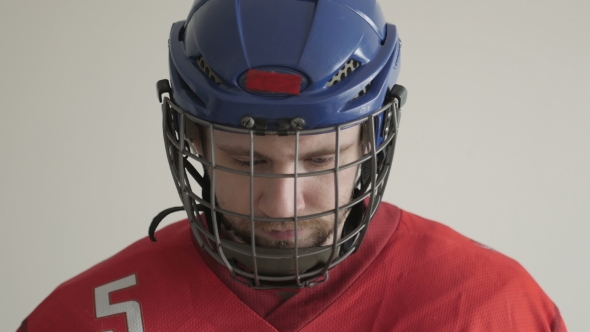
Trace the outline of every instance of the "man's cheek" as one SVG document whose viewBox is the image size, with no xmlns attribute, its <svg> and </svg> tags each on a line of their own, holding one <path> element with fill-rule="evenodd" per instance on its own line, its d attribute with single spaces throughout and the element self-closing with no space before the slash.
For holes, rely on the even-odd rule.
<svg viewBox="0 0 590 332">
<path fill-rule="evenodd" d="M 249 185 L 244 185 L 239 176 L 222 173 L 216 181 L 216 186 L 215 190 L 217 199 L 225 205 L 229 209 L 233 211 L 241 206 L 245 201 L 249 206 Z"/>
</svg>

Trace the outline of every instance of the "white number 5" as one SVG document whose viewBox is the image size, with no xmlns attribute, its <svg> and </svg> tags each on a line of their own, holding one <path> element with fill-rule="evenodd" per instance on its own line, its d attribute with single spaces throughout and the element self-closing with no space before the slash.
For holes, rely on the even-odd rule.
<svg viewBox="0 0 590 332">
<path fill-rule="evenodd" d="M 99 287 L 95 288 L 94 293 L 95 297 L 96 317 L 101 318 L 121 313 L 125 313 L 126 317 L 128 332 L 144 332 L 139 302 L 135 301 L 129 301 L 113 304 L 110 303 L 109 298 L 109 293 L 136 285 L 137 284 L 136 275 L 134 274 L 121 279 L 120 279 Z M 113 332 L 113 330 L 104 332 Z"/>
</svg>

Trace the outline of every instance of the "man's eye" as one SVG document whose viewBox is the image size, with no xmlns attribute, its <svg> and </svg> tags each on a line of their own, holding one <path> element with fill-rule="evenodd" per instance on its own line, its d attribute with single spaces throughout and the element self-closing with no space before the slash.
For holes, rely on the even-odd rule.
<svg viewBox="0 0 590 332">
<path fill-rule="evenodd" d="M 250 160 L 245 160 L 233 159 L 232 162 L 233 164 L 238 166 L 241 167 L 249 168 L 250 166 Z M 260 165 L 260 164 L 264 163 L 264 160 L 254 160 L 254 166 Z"/>
<path fill-rule="evenodd" d="M 310 160 L 314 165 L 321 166 L 328 164 L 333 162 L 334 158 L 332 157 L 321 157 L 319 158 L 310 158 Z"/>
</svg>

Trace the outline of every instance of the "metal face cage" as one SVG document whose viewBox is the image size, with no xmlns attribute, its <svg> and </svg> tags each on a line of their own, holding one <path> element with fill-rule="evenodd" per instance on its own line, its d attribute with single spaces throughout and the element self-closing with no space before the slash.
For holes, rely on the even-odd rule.
<svg viewBox="0 0 590 332">
<path fill-rule="evenodd" d="M 358 249 L 366 233 L 368 226 L 382 199 L 391 167 L 399 125 L 402 98 L 391 97 L 380 109 L 361 119 L 336 126 L 298 131 L 295 126 L 286 132 L 261 132 L 254 129 L 237 128 L 219 125 L 197 118 L 181 109 L 168 96 L 162 99 L 163 129 L 166 153 L 175 184 L 188 216 L 194 238 L 200 247 L 227 268 L 233 279 L 250 287 L 260 289 L 278 289 L 310 287 L 328 280 L 328 272 L 347 257 Z M 292 217 L 262 216 L 256 212 L 256 183 L 261 179 L 292 179 L 294 196 Z M 255 159 L 257 148 L 256 142 L 260 134 L 267 136 L 288 136 L 293 140 L 294 158 L 291 173 L 262 171 L 257 167 Z M 330 135 L 334 140 L 334 153 L 332 166 L 318 170 L 306 171 L 300 164 L 300 143 L 309 135 Z M 321 177 L 330 177 L 334 187 L 327 193 L 334 193 L 332 205 L 324 210 L 301 215 L 296 204 L 302 181 L 316 180 Z M 220 163 L 216 151 L 216 133 L 227 133 L 243 135 L 244 142 L 249 142 L 249 155 L 246 166 L 239 168 Z M 239 188 L 249 193 L 249 197 L 242 197 L 249 202 L 249 212 L 235 211 L 219 202 L 216 185 L 223 177 L 232 175 L 249 178 L 247 188 Z M 292 247 L 268 247 L 257 245 L 256 231 L 264 223 L 291 225 L 294 233 Z M 326 220 L 331 217 L 331 240 L 321 245 L 301 246 L 299 232 L 303 232 L 300 225 L 309 220 Z M 351 161 L 342 159 L 341 140 L 343 131 L 360 125 L 369 147 L 360 156 Z M 228 231 L 223 221 L 226 217 L 249 222 L 250 237 L 245 241 L 238 241 L 227 236 Z M 350 199 L 342 200 L 343 192 L 342 171 L 355 172 Z M 195 128 L 199 128 L 203 152 L 197 152 L 191 136 Z M 384 141 L 376 147 L 378 131 Z M 376 121 L 380 116 L 384 121 Z"/>
</svg>

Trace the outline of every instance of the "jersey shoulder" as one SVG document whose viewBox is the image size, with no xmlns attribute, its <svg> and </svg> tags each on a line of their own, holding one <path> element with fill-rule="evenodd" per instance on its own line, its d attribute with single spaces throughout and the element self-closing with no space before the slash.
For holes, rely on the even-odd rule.
<svg viewBox="0 0 590 332">
<path fill-rule="evenodd" d="M 157 287 L 151 287 L 149 292 L 136 292 L 137 286 L 143 283 L 151 284 L 156 282 L 168 284 L 167 280 L 173 281 L 174 276 L 167 271 L 174 265 L 169 262 L 177 262 L 188 261 L 187 252 L 195 252 L 182 249 L 191 243 L 188 230 L 188 222 L 184 220 L 170 225 L 157 232 L 158 242 L 154 243 L 146 237 L 132 244 L 113 256 L 97 264 L 89 269 L 58 286 L 27 318 L 23 324 L 26 330 L 31 331 L 52 330 L 59 326 L 62 329 L 86 330 L 96 323 L 101 324 L 100 318 L 105 317 L 105 323 L 109 325 L 109 317 L 121 313 L 125 313 L 133 319 L 132 313 L 140 314 L 140 304 L 153 294 L 162 290 Z M 115 318 L 115 325 L 122 324 L 123 316 Z M 118 302 L 127 303 L 117 308 L 110 304 Z"/>
<path fill-rule="evenodd" d="M 61 285 L 40 304 L 28 317 L 19 332 L 46 331 L 173 331 L 216 330 L 219 326 L 226 330 L 238 330 L 243 327 L 253 330 L 258 326 L 260 331 L 272 330 L 259 316 L 254 313 L 223 284 L 207 266 L 193 243 L 189 223 L 186 219 L 165 227 L 156 233 L 157 242 L 152 242 L 147 237 L 134 243 L 112 257 L 98 264 Z M 228 316 L 241 316 L 241 321 L 227 319 Z M 219 314 L 219 308 L 224 308 L 225 316 Z"/>
<path fill-rule="evenodd" d="M 516 261 L 486 245 L 482 244 L 463 235 L 451 228 L 441 223 L 421 217 L 406 211 L 402 211 L 402 216 L 397 230 L 395 234 L 396 240 L 404 242 L 404 250 L 411 256 L 419 253 L 425 259 L 437 258 L 430 262 L 440 261 L 446 264 L 451 264 L 456 267 L 460 266 L 485 270 L 502 268 L 502 270 L 514 272 L 518 274 L 525 272 L 521 265 Z"/>
<path fill-rule="evenodd" d="M 565 329 L 557 308 L 526 270 L 516 261 L 490 248 L 464 236 L 447 226 L 402 210 L 402 216 L 388 252 L 390 256 L 388 260 L 396 261 L 394 274 L 402 273 L 404 278 L 400 279 L 405 283 L 402 296 L 413 294 L 412 302 L 418 311 L 439 310 L 442 304 L 450 316 L 449 322 L 461 322 L 472 329 L 488 326 L 499 328 L 513 328 L 514 330 L 559 331 L 559 329 L 549 329 L 552 325 Z"/>
</svg>

